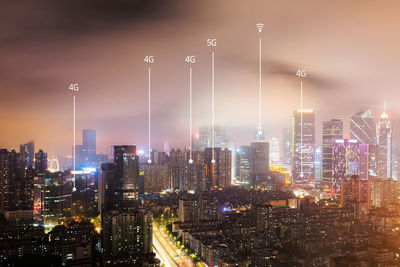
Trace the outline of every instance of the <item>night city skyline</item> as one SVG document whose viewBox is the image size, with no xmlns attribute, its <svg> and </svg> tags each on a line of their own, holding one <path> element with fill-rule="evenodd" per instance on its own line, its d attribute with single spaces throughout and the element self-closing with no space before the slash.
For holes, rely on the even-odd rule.
<svg viewBox="0 0 400 267">
<path fill-rule="evenodd" d="M 399 2 L 298 0 L 264 1 L 205 1 L 101 0 L 92 2 L 78 1 L 23 0 L 0 2 L 0 126 L 0 266 L 83 267 L 354 267 L 400 267 L 400 135 L 399 76 L 396 71 L 400 68 Z"/>
</svg>

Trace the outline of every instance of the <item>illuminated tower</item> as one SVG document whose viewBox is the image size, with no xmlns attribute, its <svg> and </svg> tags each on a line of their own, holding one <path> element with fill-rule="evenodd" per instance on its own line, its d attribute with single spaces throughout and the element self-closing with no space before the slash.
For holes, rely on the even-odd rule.
<svg viewBox="0 0 400 267">
<path fill-rule="evenodd" d="M 322 179 L 322 150 L 321 146 L 315 146 L 315 151 L 314 149 L 315 155 L 315 182 L 317 183 L 321 183 Z"/>
<path fill-rule="evenodd" d="M 44 173 L 47 169 L 47 153 L 44 153 L 43 150 L 40 149 L 37 154 L 36 152 L 35 155 L 35 170 L 40 173 Z"/>
<path fill-rule="evenodd" d="M 399 156 L 398 145 L 397 147 L 394 143 L 392 146 L 392 177 L 394 180 L 398 180 L 399 176 Z"/>
<path fill-rule="evenodd" d="M 264 141 L 252 141 L 250 147 L 249 155 L 250 175 L 250 185 L 255 187 L 259 182 L 265 180 L 267 177 L 269 169 L 269 143 Z"/>
<path fill-rule="evenodd" d="M 23 144 L 20 145 L 20 152 L 24 165 L 25 168 L 32 167 L 34 166 L 33 161 L 34 163 L 34 141 L 30 141 L 29 143 Z"/>
<path fill-rule="evenodd" d="M 249 159 L 249 155 L 250 147 L 248 146 L 241 146 L 240 148 L 236 150 L 237 155 L 236 156 L 236 178 L 242 182 L 249 182 L 250 172 Z"/>
<path fill-rule="evenodd" d="M 315 135 L 315 117 L 314 110 L 310 109 L 296 110 L 293 115 L 293 124 L 292 147 L 292 178 L 294 183 L 306 183 L 314 181 L 314 157 Z"/>
<path fill-rule="evenodd" d="M 391 158 L 392 154 L 392 130 L 390 120 L 388 115 L 385 109 L 381 116 L 379 121 L 378 132 L 378 178 L 391 178 L 392 170 L 392 162 Z"/>
<path fill-rule="evenodd" d="M 367 107 L 364 107 L 359 109 L 356 113 L 354 113 L 350 119 L 350 138 L 358 140 L 358 144 L 376 144 L 376 126 L 375 121 L 372 115 L 371 109 Z"/>
<path fill-rule="evenodd" d="M 360 156 L 360 152 L 358 142 L 356 139 L 336 139 L 334 143 L 333 150 L 333 174 L 332 187 L 336 192 L 340 192 L 340 186 L 341 180 L 349 177 L 353 175 L 359 175 Z"/>
<path fill-rule="evenodd" d="M 269 147 L 269 166 L 273 165 L 271 164 L 274 163 L 278 163 L 280 160 L 280 143 L 278 138 L 277 137 L 273 137 L 268 139 Z"/>
<path fill-rule="evenodd" d="M 285 128 L 283 131 L 283 146 L 282 144 L 283 152 L 283 166 L 286 168 L 291 169 L 292 151 L 292 128 Z"/>
<path fill-rule="evenodd" d="M 324 186 L 331 187 L 332 185 L 333 161 L 333 151 L 334 141 L 337 139 L 343 139 L 343 123 L 341 120 L 333 119 L 332 120 L 323 122 L 322 151 L 322 179 Z"/>
<path fill-rule="evenodd" d="M 115 204 L 115 208 L 129 207 L 133 207 L 133 205 L 138 198 L 139 182 L 139 158 L 136 154 L 136 146 L 126 145 L 120 146 L 114 146 L 114 184 Z"/>
<path fill-rule="evenodd" d="M 215 163 L 212 163 L 212 154 L 213 148 L 206 148 L 205 153 L 206 177 L 206 186 L 205 184 L 206 189 L 211 189 L 216 187 L 223 188 L 230 187 L 231 183 L 231 151 L 227 149 L 214 148 L 214 155 Z"/>
</svg>

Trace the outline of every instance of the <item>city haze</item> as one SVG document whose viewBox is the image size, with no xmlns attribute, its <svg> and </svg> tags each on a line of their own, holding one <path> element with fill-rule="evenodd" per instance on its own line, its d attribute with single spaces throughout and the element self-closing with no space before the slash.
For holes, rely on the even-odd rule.
<svg viewBox="0 0 400 267">
<path fill-rule="evenodd" d="M 265 24 L 263 31 L 263 123 L 266 137 L 276 136 L 282 138 L 282 128 L 292 126 L 292 112 L 300 106 L 299 78 L 295 74 L 298 69 L 307 69 L 308 77 L 304 82 L 304 107 L 316 109 L 316 136 L 320 137 L 322 121 L 335 118 L 344 120 L 344 136 L 348 137 L 350 116 L 361 107 L 369 105 L 373 110 L 375 117 L 379 117 L 385 100 L 396 134 L 400 109 L 397 104 L 400 37 L 396 34 L 400 20 L 396 12 L 400 6 L 397 1 L 387 1 L 383 4 L 373 1 L 338 1 L 332 2 L 310 1 L 201 1 L 190 4 L 186 1 L 168 1 L 168 4 L 155 1 L 113 1 L 112 5 L 105 0 L 92 5 L 73 0 L 66 3 L 43 1 L 4 2 L 0 4 L 0 16 L 3 22 L 0 26 L 0 91 L 0 120 L 2 127 L 0 142 L 1 147 L 18 148 L 19 144 L 35 139 L 36 148 L 42 148 L 52 155 L 70 153 L 72 145 L 72 95 L 68 89 L 69 83 L 79 83 L 81 89 L 77 94 L 77 143 L 81 143 L 80 132 L 84 128 L 97 129 L 98 152 L 109 153 L 113 144 L 137 144 L 139 148 L 147 148 L 147 66 L 143 60 L 146 55 L 155 56 L 156 62 L 152 67 L 152 144 L 161 150 L 164 142 L 168 142 L 170 147 L 183 147 L 189 144 L 189 114 L 188 65 L 184 60 L 187 55 L 195 55 L 198 61 L 193 67 L 193 123 L 195 128 L 211 124 L 211 50 L 205 46 L 207 38 L 216 38 L 218 43 L 215 53 L 216 67 L 215 86 L 216 124 L 226 128 L 227 137 L 238 145 L 246 144 L 251 140 L 258 121 L 258 64 L 257 43 L 258 33 L 255 24 L 261 22 Z"/>
</svg>

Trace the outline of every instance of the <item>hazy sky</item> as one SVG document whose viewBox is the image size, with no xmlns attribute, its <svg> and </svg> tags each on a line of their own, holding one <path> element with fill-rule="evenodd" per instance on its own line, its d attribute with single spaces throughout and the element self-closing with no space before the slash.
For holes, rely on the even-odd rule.
<svg viewBox="0 0 400 267">
<path fill-rule="evenodd" d="M 263 45 L 263 122 L 267 137 L 282 135 L 282 128 L 290 126 L 292 112 L 300 106 L 299 80 L 295 73 L 298 68 L 306 68 L 309 76 L 304 82 L 304 106 L 316 109 L 317 140 L 321 139 L 321 122 L 334 118 L 343 119 L 348 133 L 349 117 L 361 106 L 371 106 L 377 118 L 382 111 L 384 98 L 393 120 L 395 139 L 400 115 L 399 96 L 400 70 L 400 3 L 396 1 L 341 0 L 331 1 L 312 0 L 246 1 L 242 0 L 194 1 L 85 1 L 1 1 L 0 6 L 0 147 L 10 148 L 33 139 L 37 148 L 43 148 L 52 154 L 69 153 L 72 145 L 72 94 L 67 89 L 71 82 L 80 83 L 80 90 L 77 94 L 77 142 L 81 142 L 80 133 L 83 128 L 97 129 L 98 151 L 109 153 L 111 144 L 135 144 L 144 149 L 147 143 L 147 66 L 142 59 L 147 55 L 156 56 L 156 62 L 152 67 L 152 138 L 154 146 L 159 147 L 167 140 L 172 147 L 189 145 L 189 116 L 188 64 L 183 61 L 187 55 L 195 55 L 198 61 L 193 67 L 193 126 L 209 125 L 211 121 L 211 49 L 206 47 L 206 38 L 217 38 L 215 86 L 216 123 L 226 128 L 227 135 L 239 145 L 246 144 L 251 140 L 258 120 L 258 34 L 255 24 L 260 22 L 265 24 L 262 35 Z"/>
</svg>

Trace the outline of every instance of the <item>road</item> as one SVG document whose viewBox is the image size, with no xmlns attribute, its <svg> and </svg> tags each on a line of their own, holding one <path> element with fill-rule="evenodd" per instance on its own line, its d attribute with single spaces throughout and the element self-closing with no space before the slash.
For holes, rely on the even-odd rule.
<svg viewBox="0 0 400 267">
<path fill-rule="evenodd" d="M 153 246 L 154 250 L 162 262 L 168 267 L 193 267 L 195 266 L 192 262 L 188 256 L 187 256 L 174 244 L 170 240 L 164 233 L 162 233 L 157 224 L 153 221 Z"/>
</svg>

